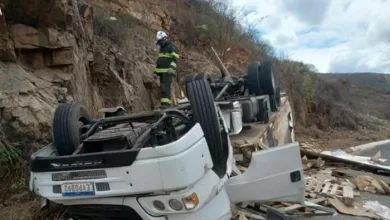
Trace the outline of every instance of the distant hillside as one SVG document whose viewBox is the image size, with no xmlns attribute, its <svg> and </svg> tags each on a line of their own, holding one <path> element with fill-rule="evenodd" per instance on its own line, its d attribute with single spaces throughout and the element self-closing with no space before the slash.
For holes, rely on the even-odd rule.
<svg viewBox="0 0 390 220">
<path fill-rule="evenodd" d="M 353 85 L 378 89 L 390 90 L 390 74 L 368 73 L 341 73 L 339 74 L 332 73 L 328 74 L 320 74 L 320 77 L 325 78 L 331 78 L 347 80 L 349 82 Z"/>
<path fill-rule="evenodd" d="M 390 102 L 387 100 L 390 100 L 390 74 L 368 73 L 350 73 L 346 74 L 318 74 L 320 78 L 321 78 L 329 82 L 342 80 L 348 82 L 344 86 L 350 85 L 348 95 L 348 100 L 354 104 L 354 111 L 361 113 L 369 114 L 376 117 L 387 120 L 390 120 Z"/>
</svg>

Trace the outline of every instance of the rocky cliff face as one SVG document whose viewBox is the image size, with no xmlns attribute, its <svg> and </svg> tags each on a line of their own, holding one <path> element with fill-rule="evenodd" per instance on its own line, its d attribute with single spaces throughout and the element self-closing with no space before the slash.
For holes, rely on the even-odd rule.
<svg viewBox="0 0 390 220">
<path fill-rule="evenodd" d="M 75 100 L 83 102 L 93 113 L 104 104 L 120 105 L 125 104 L 132 106 L 131 110 L 138 111 L 151 108 L 149 97 L 143 82 L 143 75 L 134 76 L 129 84 L 127 79 L 132 76 L 131 71 L 148 72 L 150 68 L 143 65 L 126 65 L 115 51 L 96 50 L 94 42 L 93 29 L 93 10 L 89 2 L 72 0 L 66 1 L 57 0 L 41 1 L 1 1 L 2 13 L 0 20 L 0 84 L 0 130 L 14 145 L 21 145 L 33 143 L 40 144 L 50 139 L 50 129 L 53 112 L 59 103 Z M 115 93 L 107 94 L 106 91 L 110 83 L 115 89 Z M 145 78 L 146 84 L 150 84 L 150 79 Z M 138 96 L 147 96 L 146 100 Z M 112 98 L 108 97 L 123 97 L 122 99 Z M 91 68 L 95 70 L 91 73 Z"/>
<path fill-rule="evenodd" d="M 158 49 L 155 45 L 155 31 L 160 29 L 169 31 L 173 22 L 171 17 L 153 1 L 128 0 L 95 0 L 91 1 L 83 0 L 0 0 L 1 13 L 0 18 L 0 131 L 14 146 L 39 146 L 51 139 L 50 133 L 52 116 L 59 103 L 71 101 L 82 101 L 95 116 L 99 108 L 122 105 L 134 113 L 153 108 L 158 102 L 159 82 L 153 78 L 153 71 Z M 183 75 L 201 72 L 218 73 L 218 68 L 200 51 L 194 50 L 188 51 L 172 33 L 172 38 L 179 47 L 181 54 L 178 77 L 173 86 L 174 96 L 180 94 L 178 85 Z"/>
<path fill-rule="evenodd" d="M 6 137 L 17 145 L 28 143 L 38 143 L 46 141 L 49 137 L 51 117 L 58 103 L 74 100 L 81 101 L 91 108 L 99 104 L 99 98 L 95 89 L 89 80 L 88 63 L 92 61 L 91 47 L 92 37 L 92 14 L 91 7 L 85 2 L 73 0 L 67 1 L 47 1 L 43 2 L 35 1 L 0 1 L 4 12 L 0 19 L 2 45 L 3 49 L 0 54 L 0 60 L 3 61 L 0 66 L 0 112 L 1 132 L 5 133 Z"/>
</svg>

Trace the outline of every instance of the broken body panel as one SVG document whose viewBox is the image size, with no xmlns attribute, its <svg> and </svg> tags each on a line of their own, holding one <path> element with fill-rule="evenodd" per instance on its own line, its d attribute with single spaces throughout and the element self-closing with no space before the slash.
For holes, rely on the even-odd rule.
<svg viewBox="0 0 390 220">
<path fill-rule="evenodd" d="M 290 202 L 298 202 L 302 204 L 304 203 L 304 199 L 305 185 L 299 146 L 297 143 L 291 143 L 286 145 L 255 152 L 253 153 L 251 162 L 248 168 L 243 174 L 229 178 L 225 186 L 230 199 L 232 203 L 245 202 L 263 202 L 267 201 Z"/>
</svg>

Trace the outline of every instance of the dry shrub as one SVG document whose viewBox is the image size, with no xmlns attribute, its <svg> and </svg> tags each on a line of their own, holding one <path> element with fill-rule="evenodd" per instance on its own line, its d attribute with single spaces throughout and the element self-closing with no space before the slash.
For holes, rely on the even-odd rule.
<svg viewBox="0 0 390 220">
<path fill-rule="evenodd" d="M 354 130 L 358 129 L 362 122 L 355 112 L 356 108 L 355 104 L 350 100 L 351 88 L 350 84 L 343 80 L 324 81 L 315 73 L 313 67 L 302 63 L 286 60 L 284 60 L 278 63 L 281 73 L 281 79 L 289 95 L 293 108 L 298 127 L 309 127 L 314 125 L 320 129 L 323 130 L 335 127 L 340 127 Z"/>
<path fill-rule="evenodd" d="M 53 204 L 48 208 L 40 210 L 40 200 L 29 193 L 29 192 L 25 191 L 12 197 L 10 200 L 13 200 L 10 202 L 6 202 L 3 208 L 0 204 L 0 214 L 4 220 L 69 220 L 66 217 L 66 211 L 67 209 L 60 205 Z"/>
</svg>

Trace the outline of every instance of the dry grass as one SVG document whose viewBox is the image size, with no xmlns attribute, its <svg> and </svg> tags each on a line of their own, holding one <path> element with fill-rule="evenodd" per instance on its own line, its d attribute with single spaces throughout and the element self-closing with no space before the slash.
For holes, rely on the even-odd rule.
<svg viewBox="0 0 390 220">
<path fill-rule="evenodd" d="M 1 219 L 6 220 L 65 220 L 66 209 L 60 206 L 54 206 L 44 210 L 40 211 L 40 200 L 33 196 L 28 194 L 30 192 L 20 192 L 22 193 L 14 195 L 14 196 L 12 201 L 2 205 L 0 205 L 0 213 Z"/>
</svg>

